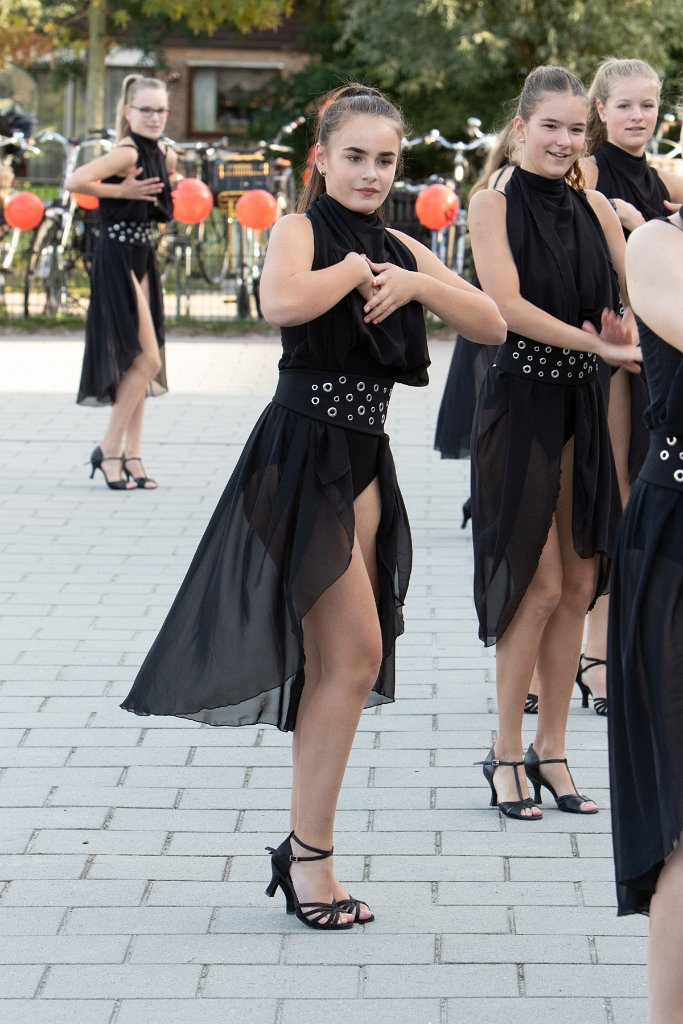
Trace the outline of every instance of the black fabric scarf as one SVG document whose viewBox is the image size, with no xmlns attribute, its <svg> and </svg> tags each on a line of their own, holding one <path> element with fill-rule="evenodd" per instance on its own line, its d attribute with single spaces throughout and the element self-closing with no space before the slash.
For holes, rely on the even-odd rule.
<svg viewBox="0 0 683 1024">
<path fill-rule="evenodd" d="M 664 183 L 654 169 L 647 162 L 646 156 L 636 157 L 610 142 L 604 141 L 594 154 L 599 171 L 596 189 L 609 198 L 625 200 L 637 208 L 647 221 L 666 214 L 664 200 L 670 200 L 670 195 Z"/>
<path fill-rule="evenodd" d="M 338 368 L 343 369 L 350 349 L 362 348 L 379 363 L 398 372 L 408 371 L 407 377 L 401 374 L 399 378 L 403 383 L 424 384 L 428 382 L 427 367 L 429 363 L 423 309 L 418 302 L 412 301 L 401 307 L 377 325 L 364 322 L 364 301 L 359 291 L 355 288 L 337 304 L 309 325 L 309 337 L 314 348 L 318 349 L 321 342 L 328 353 L 333 354 Z M 383 219 L 377 214 L 366 215 L 351 211 L 324 193 L 315 202 L 307 212 L 316 229 L 316 249 L 313 270 L 338 264 L 352 251 L 367 255 L 373 263 L 389 263 L 414 272 L 417 265 L 412 253 L 403 243 L 387 231 Z"/>
<path fill-rule="evenodd" d="M 523 298 L 566 323 L 579 328 L 586 319 L 599 331 L 602 312 L 606 308 L 617 310 L 619 306 L 618 280 L 612 264 L 608 246 L 598 219 L 583 194 L 571 188 L 564 179 L 550 179 L 516 168 L 505 188 L 507 203 L 507 233 L 520 280 L 520 291 Z"/>
</svg>

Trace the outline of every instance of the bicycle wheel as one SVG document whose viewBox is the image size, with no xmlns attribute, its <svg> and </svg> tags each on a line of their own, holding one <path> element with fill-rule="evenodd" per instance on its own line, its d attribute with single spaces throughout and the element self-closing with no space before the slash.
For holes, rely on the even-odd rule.
<svg viewBox="0 0 683 1024">
<path fill-rule="evenodd" d="M 200 222 L 196 227 L 196 253 L 198 265 L 202 275 L 209 284 L 219 284 L 226 278 L 229 268 L 228 226 L 226 218 L 219 209 L 214 209 L 205 220 Z"/>
<path fill-rule="evenodd" d="M 63 257 L 60 248 L 60 224 L 54 221 L 46 219 L 40 224 L 35 233 L 28 259 L 24 283 L 24 315 L 29 317 L 30 313 L 56 315 L 65 304 L 67 298 L 66 275 Z"/>
</svg>

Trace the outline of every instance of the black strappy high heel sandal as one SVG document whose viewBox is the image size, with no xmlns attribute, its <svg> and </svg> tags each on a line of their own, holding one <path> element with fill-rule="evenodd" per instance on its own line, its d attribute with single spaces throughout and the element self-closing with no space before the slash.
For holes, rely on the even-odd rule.
<svg viewBox="0 0 683 1024">
<path fill-rule="evenodd" d="M 608 715 L 608 699 L 605 697 L 597 697 L 593 696 L 591 688 L 583 682 L 583 673 L 596 666 L 607 665 L 606 659 L 592 658 L 587 655 L 581 654 L 576 676 L 576 682 L 581 691 L 582 697 L 582 708 L 589 708 L 589 697 L 593 697 L 593 709 L 597 715 L 605 717 Z"/>
<path fill-rule="evenodd" d="M 119 462 L 124 470 L 123 459 L 121 456 L 117 456 L 105 457 L 100 447 L 98 445 L 91 454 L 89 462 L 91 468 L 90 479 L 94 479 L 95 471 L 99 468 L 109 489 L 118 490 L 131 490 L 134 488 L 128 488 L 128 479 L 109 480 L 102 465 L 104 462 L 113 461 Z"/>
<path fill-rule="evenodd" d="M 296 894 L 290 874 L 291 863 L 322 860 L 332 856 L 334 850 L 326 851 L 310 846 L 303 842 L 292 832 L 277 849 L 266 847 L 267 851 L 271 854 L 272 874 L 271 881 L 265 891 L 268 896 L 273 897 L 280 886 L 285 896 L 287 913 L 294 913 L 299 920 L 310 928 L 321 930 L 345 930 L 353 927 L 353 921 L 340 923 L 340 917 L 343 912 L 335 900 L 330 903 L 318 902 L 310 902 L 300 903 Z M 296 856 L 292 853 L 291 842 L 292 838 L 298 845 L 314 854 L 314 856 Z"/>
<path fill-rule="evenodd" d="M 539 702 L 538 695 L 532 692 L 529 692 L 524 705 L 524 713 L 529 714 L 538 714 Z"/>
<path fill-rule="evenodd" d="M 559 810 L 567 813 L 584 814 L 593 814 L 598 813 L 598 808 L 587 810 L 581 810 L 581 804 L 591 800 L 591 798 L 581 794 L 577 790 L 567 762 L 566 758 L 552 758 L 540 760 L 532 744 L 528 748 L 524 760 L 524 766 L 528 779 L 532 782 L 534 789 L 534 802 L 539 805 L 542 801 L 542 787 L 545 786 L 554 798 Z M 565 764 L 575 793 L 558 796 L 552 785 L 543 778 L 540 769 L 543 764 Z"/>
<path fill-rule="evenodd" d="M 147 476 L 140 456 L 124 456 L 122 460 L 124 471 L 128 479 L 132 479 L 136 484 L 139 489 L 149 489 L 147 490 L 157 489 L 158 486 L 155 480 Z M 127 468 L 127 462 L 138 461 L 143 472 L 141 476 L 134 476 Z"/>
<path fill-rule="evenodd" d="M 529 797 L 523 798 L 518 771 L 519 767 L 524 766 L 524 761 L 509 762 L 496 759 L 493 746 L 485 760 L 474 764 L 483 765 L 483 774 L 490 786 L 492 795 L 491 797 L 490 806 L 497 807 L 505 816 L 520 820 L 541 820 L 542 814 L 533 814 L 527 815 L 522 812 L 526 809 L 535 809 L 535 802 Z M 515 780 L 519 799 L 515 801 L 504 801 L 499 803 L 493 777 L 496 769 L 499 765 L 513 767 Z"/>
</svg>

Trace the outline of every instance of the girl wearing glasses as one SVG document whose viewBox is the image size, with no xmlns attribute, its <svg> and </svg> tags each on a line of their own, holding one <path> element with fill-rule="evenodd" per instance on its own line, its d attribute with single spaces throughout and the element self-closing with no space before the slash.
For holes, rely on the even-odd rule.
<svg viewBox="0 0 683 1024">
<path fill-rule="evenodd" d="M 85 351 L 77 403 L 84 405 L 112 405 L 111 413 L 105 434 L 91 456 L 91 479 L 99 468 L 109 488 L 115 490 L 156 489 L 156 482 L 147 476 L 141 458 L 145 396 L 163 394 L 167 390 L 164 359 L 163 299 L 153 243 L 153 227 L 172 218 L 171 182 L 175 180 L 176 153 L 160 140 L 169 110 L 165 83 L 135 74 L 125 77 L 117 112 L 117 144 L 110 152 L 73 171 L 64 182 L 68 190 L 97 196 L 100 201 L 100 238 L 93 262 L 91 300 L 87 319 Z"/>
</svg>

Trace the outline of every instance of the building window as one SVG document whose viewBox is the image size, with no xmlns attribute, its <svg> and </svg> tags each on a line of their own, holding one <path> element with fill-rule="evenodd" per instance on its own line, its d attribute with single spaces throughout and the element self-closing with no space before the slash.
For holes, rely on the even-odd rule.
<svg viewBox="0 0 683 1024">
<path fill-rule="evenodd" d="M 192 72 L 192 95 L 191 128 L 192 133 L 217 134 L 237 139 L 248 137 L 251 120 L 260 103 L 255 97 L 275 76 L 279 76 L 279 68 L 270 67 L 232 66 L 228 67 L 193 67 Z"/>
</svg>

